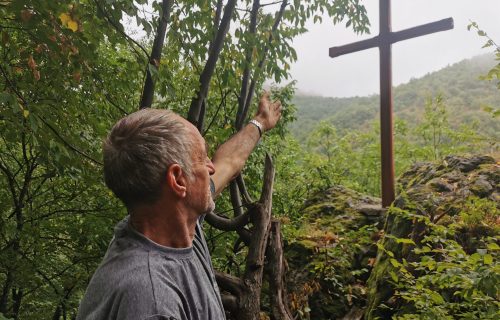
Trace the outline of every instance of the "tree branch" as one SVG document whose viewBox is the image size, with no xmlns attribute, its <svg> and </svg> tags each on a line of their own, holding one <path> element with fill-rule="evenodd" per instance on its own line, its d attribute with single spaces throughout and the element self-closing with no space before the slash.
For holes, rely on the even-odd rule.
<svg viewBox="0 0 500 320">
<path fill-rule="evenodd" d="M 291 320 L 293 318 L 289 309 L 288 304 L 286 285 L 284 280 L 286 273 L 286 262 L 283 255 L 283 248 L 281 236 L 281 228 L 279 220 L 273 220 L 272 219 L 268 244 L 266 250 L 266 271 L 268 278 L 270 293 L 270 298 L 272 314 L 272 319 L 281 320 Z"/>
<path fill-rule="evenodd" d="M 94 159 L 85 153 L 79 150 L 66 141 L 45 119 L 39 115 L 35 113 L 35 114 L 56 136 L 58 138 L 70 149 L 78 154 L 91 161 L 102 166 L 102 163 Z M 0 70 L 9 86 L 23 103 L 24 107 L 28 108 L 28 103 L 15 86 L 10 80 L 5 70 L 0 66 Z"/>
<path fill-rule="evenodd" d="M 231 203 L 233 207 L 234 215 L 236 217 L 242 215 L 243 212 L 241 199 L 237 183 L 233 179 L 230 183 L 230 197 Z"/>
<path fill-rule="evenodd" d="M 154 88 L 155 84 L 152 77 L 149 66 L 158 70 L 160 64 L 161 54 L 164 42 L 171 6 L 171 1 L 167 0 L 162 0 L 162 13 L 157 30 L 156 36 L 154 40 L 151 54 L 149 58 L 148 66 L 146 69 L 146 78 L 142 94 L 140 105 L 140 109 L 147 108 L 151 107 L 154 95 Z"/>
<path fill-rule="evenodd" d="M 223 290 L 228 292 L 234 295 L 239 296 L 242 292 L 244 289 L 244 284 L 242 280 L 240 278 L 229 275 L 215 270 L 215 274 L 216 280 L 218 284 Z"/>
<path fill-rule="evenodd" d="M 284 0 L 281 5 L 279 11 L 277 15 L 268 39 L 267 45 L 265 46 L 263 54 L 254 73 L 249 90 L 245 104 L 245 108 L 243 109 L 245 112 L 242 117 L 245 119 L 247 115 L 248 110 L 252 100 L 256 84 L 264 65 L 270 45 L 273 39 L 273 33 L 275 33 L 280 23 L 287 5 L 288 5 L 288 0 Z"/>
<path fill-rule="evenodd" d="M 247 204 L 253 203 L 254 201 L 249 194 L 244 181 L 242 174 L 241 173 L 236 177 L 236 181 L 241 194 L 243 197 L 244 203 Z"/>
<path fill-rule="evenodd" d="M 250 75 L 250 68 L 252 60 L 252 53 L 255 47 L 252 45 L 247 45 L 246 49 L 245 58 L 245 65 L 243 73 L 242 82 L 238 99 L 238 107 L 235 126 L 238 131 L 241 130 L 243 123 L 244 119 L 243 117 L 246 113 L 244 109 L 246 107 L 248 108 L 245 103 L 247 98 L 248 92 L 248 86 Z M 249 28 L 247 32 L 253 43 L 256 32 L 257 18 L 260 2 L 259 0 L 254 0 L 250 17 L 250 23 Z"/>
<path fill-rule="evenodd" d="M 121 34 L 130 42 L 136 45 L 144 53 L 145 57 L 148 57 L 149 55 L 146 49 L 134 39 L 124 32 L 116 22 L 112 20 L 108 13 L 104 8 L 100 6 L 97 0 L 94 0 L 94 3 L 104 16 L 108 22 L 117 32 Z M 141 56 L 135 49 L 133 46 L 132 48 L 139 58 Z"/>
<path fill-rule="evenodd" d="M 196 126 L 200 121 L 200 116 L 202 104 L 207 95 L 210 82 L 218 60 L 230 23 L 237 0 L 229 0 L 224 9 L 224 13 L 211 51 L 210 51 L 208 59 L 199 79 L 200 87 L 195 98 L 193 98 L 188 114 L 188 120 Z"/>
<path fill-rule="evenodd" d="M 219 112 L 222 107 L 222 106 L 226 104 L 226 98 L 229 93 L 229 91 L 226 91 L 222 96 L 221 100 L 215 114 L 207 127 L 203 133 L 202 136 L 205 136 L 213 124 L 218 115 Z"/>
<path fill-rule="evenodd" d="M 249 216 L 248 212 L 231 219 L 219 216 L 213 213 L 209 213 L 205 216 L 205 220 L 213 227 L 225 231 L 235 231 L 245 226 L 249 221 Z"/>
<path fill-rule="evenodd" d="M 260 201 L 251 211 L 251 218 L 254 228 L 248 252 L 243 280 L 247 289 L 240 299 L 240 309 L 237 315 L 238 320 L 246 320 L 257 319 L 260 312 L 260 299 L 265 255 L 269 233 L 271 215 L 272 197 L 272 192 L 274 180 L 274 168 L 269 155 L 266 155 L 263 186 Z"/>
</svg>

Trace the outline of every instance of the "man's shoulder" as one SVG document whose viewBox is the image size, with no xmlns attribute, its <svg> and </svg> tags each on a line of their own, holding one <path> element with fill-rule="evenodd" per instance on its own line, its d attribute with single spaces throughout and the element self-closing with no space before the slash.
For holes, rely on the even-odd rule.
<svg viewBox="0 0 500 320">
<path fill-rule="evenodd" d="M 152 296 L 151 282 L 148 277 L 148 252 L 138 247 L 119 239 L 113 239 L 103 260 L 92 277 L 80 306 L 80 311 L 84 314 L 90 312 L 98 314 L 101 312 L 106 313 L 112 313 L 114 308 L 118 308 L 119 305 L 126 304 L 128 300 L 135 300 L 139 297 L 138 292 L 145 297 Z M 93 316 L 88 319 L 94 319 Z"/>
<path fill-rule="evenodd" d="M 109 274 L 111 278 L 115 277 L 120 278 L 124 274 L 128 274 L 135 269 L 149 268 L 149 251 L 128 241 L 121 239 L 114 239 L 109 248 L 101 264 L 97 269 L 96 274 L 100 273 Z"/>
<path fill-rule="evenodd" d="M 131 247 L 121 251 L 116 255 L 112 248 L 106 258 L 96 271 L 88 287 L 84 298 L 81 302 L 78 319 L 146 319 L 150 320 L 163 319 L 180 319 L 179 315 L 172 313 L 176 309 L 167 310 L 159 307 L 157 299 L 157 284 L 153 283 L 152 273 L 155 273 L 152 261 L 158 259 L 157 255 L 151 253 L 144 249 Z M 162 292 L 169 292 L 168 297 L 172 305 L 179 301 L 175 291 L 162 288 Z M 169 314 L 165 316 L 159 314 Z"/>
</svg>

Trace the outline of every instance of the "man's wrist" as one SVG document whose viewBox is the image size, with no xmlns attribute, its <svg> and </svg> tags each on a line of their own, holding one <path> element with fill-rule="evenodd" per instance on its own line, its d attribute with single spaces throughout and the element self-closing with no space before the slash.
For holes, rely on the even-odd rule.
<svg viewBox="0 0 500 320">
<path fill-rule="evenodd" d="M 262 126 L 261 129 L 263 134 L 269 130 L 268 126 L 267 119 L 258 115 L 255 115 L 253 118 L 253 120 L 255 120 L 259 122 Z"/>
<path fill-rule="evenodd" d="M 256 119 L 253 119 L 248 122 L 253 125 L 257 128 L 259 132 L 259 135 L 261 138 L 264 132 L 264 128 L 262 122 Z"/>
</svg>

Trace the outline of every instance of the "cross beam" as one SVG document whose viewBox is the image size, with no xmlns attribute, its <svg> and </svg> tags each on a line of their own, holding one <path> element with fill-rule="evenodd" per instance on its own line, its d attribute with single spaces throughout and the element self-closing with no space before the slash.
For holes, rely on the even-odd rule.
<svg viewBox="0 0 500 320">
<path fill-rule="evenodd" d="M 380 31 L 378 36 L 365 40 L 341 46 L 329 48 L 329 54 L 331 58 L 375 47 L 379 47 L 380 53 L 380 106 L 381 110 L 380 114 L 381 130 L 381 152 L 382 168 L 381 172 L 382 188 L 382 206 L 386 207 L 391 205 L 395 198 L 394 175 L 393 140 L 393 107 L 392 84 L 392 57 L 391 48 L 393 43 L 437 32 L 448 30 L 453 28 L 453 19 L 449 18 L 411 28 L 396 32 L 392 32 L 391 25 L 391 4 L 390 0 L 379 0 Z"/>
<path fill-rule="evenodd" d="M 381 42 L 395 43 L 400 41 L 418 37 L 441 31 L 445 31 L 453 28 L 453 18 L 447 18 L 438 21 L 407 29 L 396 32 L 390 32 L 387 34 L 382 34 L 372 38 L 365 40 L 342 46 L 333 47 L 329 48 L 329 56 L 332 58 L 347 54 L 372 48 L 378 47 Z M 385 35 L 386 39 L 382 39 Z"/>
</svg>

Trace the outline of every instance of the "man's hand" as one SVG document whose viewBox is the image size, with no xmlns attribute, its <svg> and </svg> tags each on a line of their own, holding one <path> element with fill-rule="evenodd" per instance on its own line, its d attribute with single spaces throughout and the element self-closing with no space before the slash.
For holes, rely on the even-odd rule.
<svg viewBox="0 0 500 320">
<path fill-rule="evenodd" d="M 279 100 L 271 103 L 269 95 L 269 92 L 264 92 L 260 99 L 259 103 L 258 110 L 254 118 L 256 120 L 262 124 L 264 132 L 270 130 L 275 127 L 281 116 L 281 112 L 282 108 L 281 102 Z"/>
</svg>

